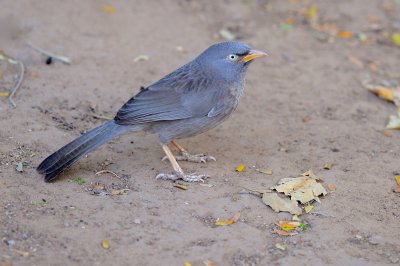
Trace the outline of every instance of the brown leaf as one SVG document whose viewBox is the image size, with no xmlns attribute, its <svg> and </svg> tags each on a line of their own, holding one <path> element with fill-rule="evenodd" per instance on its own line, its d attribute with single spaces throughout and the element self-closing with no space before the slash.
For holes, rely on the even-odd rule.
<svg viewBox="0 0 400 266">
<path fill-rule="evenodd" d="M 333 164 L 330 162 L 326 162 L 328 163 L 325 163 L 323 168 L 326 170 L 330 170 L 332 168 Z"/>
<path fill-rule="evenodd" d="M 180 184 L 174 184 L 173 186 L 180 189 L 184 190 L 188 190 L 188 187 L 184 185 Z"/>
</svg>

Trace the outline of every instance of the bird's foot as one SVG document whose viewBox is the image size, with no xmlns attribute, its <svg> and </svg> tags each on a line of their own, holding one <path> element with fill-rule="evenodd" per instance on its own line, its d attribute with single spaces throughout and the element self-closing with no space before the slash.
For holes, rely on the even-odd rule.
<svg viewBox="0 0 400 266">
<path fill-rule="evenodd" d="M 205 179 L 209 177 L 208 175 L 200 174 L 201 175 L 195 174 L 186 174 L 178 172 L 175 172 L 175 174 L 169 174 L 161 173 L 156 176 L 156 179 L 171 180 L 175 181 L 176 180 L 180 180 L 180 179 L 186 182 L 204 182 L 204 178 Z"/>
<path fill-rule="evenodd" d="M 197 163 L 205 163 L 209 161 L 216 161 L 216 158 L 212 156 L 210 156 L 203 154 L 199 154 L 193 155 L 188 153 L 188 152 L 185 151 L 180 153 L 182 154 L 178 156 L 174 156 L 177 161 L 185 161 Z M 162 159 L 162 161 L 166 160 L 169 158 L 166 156 L 165 155 Z"/>
</svg>

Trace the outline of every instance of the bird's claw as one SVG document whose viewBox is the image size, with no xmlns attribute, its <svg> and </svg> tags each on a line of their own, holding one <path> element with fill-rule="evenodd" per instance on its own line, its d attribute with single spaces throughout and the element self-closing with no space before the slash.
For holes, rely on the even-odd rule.
<svg viewBox="0 0 400 266">
<path fill-rule="evenodd" d="M 193 174 L 184 174 L 177 172 L 174 174 L 169 174 L 161 173 L 156 176 L 156 179 L 171 180 L 173 181 L 180 180 L 180 179 L 186 182 L 203 182 L 204 184 L 204 179 L 208 178 L 209 177 L 208 175 L 200 174 L 201 175 Z"/>
<path fill-rule="evenodd" d="M 205 163 L 209 161 L 216 161 L 216 158 L 212 156 L 210 156 L 203 154 L 199 154 L 193 155 L 186 152 L 184 152 L 180 154 L 182 155 L 176 156 L 175 155 L 175 159 L 178 161 L 185 161 L 197 163 Z M 162 161 L 164 161 L 168 159 L 167 155 L 162 158 Z"/>
</svg>

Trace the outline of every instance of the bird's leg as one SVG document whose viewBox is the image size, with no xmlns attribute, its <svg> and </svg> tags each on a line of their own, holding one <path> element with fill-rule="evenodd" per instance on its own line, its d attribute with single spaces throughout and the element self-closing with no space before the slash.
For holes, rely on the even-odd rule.
<svg viewBox="0 0 400 266">
<path fill-rule="evenodd" d="M 156 179 L 172 180 L 176 180 L 181 179 L 184 181 L 189 182 L 204 182 L 204 180 L 209 176 L 205 175 L 201 175 L 191 174 L 189 175 L 185 174 L 177 162 L 174 156 L 169 148 L 166 144 L 162 144 L 162 147 L 173 168 L 175 172 L 175 174 L 167 174 L 161 173 L 156 176 Z"/>
<path fill-rule="evenodd" d="M 172 140 L 171 143 L 174 148 L 178 151 L 179 151 L 180 155 L 175 157 L 176 160 L 179 161 L 184 161 L 200 163 L 205 163 L 208 161 L 216 161 L 215 157 L 206 155 L 204 154 L 199 154 L 193 155 L 187 152 L 183 147 L 179 145 L 176 141 Z M 169 159 L 168 156 L 164 156 L 162 160 L 165 161 L 163 160 Z"/>
</svg>

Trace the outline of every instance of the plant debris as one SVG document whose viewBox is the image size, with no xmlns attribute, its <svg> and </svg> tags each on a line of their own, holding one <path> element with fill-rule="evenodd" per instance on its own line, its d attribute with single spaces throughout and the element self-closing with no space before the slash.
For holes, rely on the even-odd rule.
<svg viewBox="0 0 400 266">
<path fill-rule="evenodd" d="M 276 245 L 275 243 L 275 247 L 278 249 L 283 251 L 286 250 L 286 245 L 281 243 L 277 243 Z"/>
<path fill-rule="evenodd" d="M 238 172 L 242 172 L 245 171 L 246 168 L 244 164 L 240 164 L 236 167 L 236 171 Z"/>
<path fill-rule="evenodd" d="M 262 200 L 265 204 L 271 207 L 275 212 L 279 212 L 284 211 L 294 214 L 300 215 L 302 212 L 301 208 L 299 207 L 297 202 L 293 200 L 291 200 L 287 198 L 282 198 L 276 193 L 263 193 Z"/>
<path fill-rule="evenodd" d="M 32 42 L 28 41 L 27 40 L 27 44 L 32 48 L 45 56 L 46 56 L 46 64 L 51 64 L 51 62 L 48 63 L 49 60 L 57 60 L 65 64 L 71 64 L 72 62 L 72 60 L 66 56 L 54 54 L 33 44 Z"/>
<path fill-rule="evenodd" d="M 82 185 L 86 183 L 86 181 L 82 178 L 79 176 L 78 175 L 75 179 L 75 182 L 79 185 L 81 186 Z"/>
<path fill-rule="evenodd" d="M 102 247 L 105 249 L 109 249 L 110 247 L 109 242 L 106 240 L 104 238 L 101 242 Z"/>
<path fill-rule="evenodd" d="M 173 186 L 182 190 L 188 190 L 188 187 L 184 185 L 180 184 L 174 184 Z"/>
<path fill-rule="evenodd" d="M 334 164 L 330 162 L 326 162 L 328 163 L 325 163 L 323 168 L 326 170 L 331 170 L 331 169 L 333 165 Z"/>
<path fill-rule="evenodd" d="M 147 55 L 145 54 L 141 54 L 143 55 L 140 55 L 133 59 L 135 60 L 132 60 L 136 63 L 137 62 L 143 61 L 147 61 L 151 58 Z"/>
<path fill-rule="evenodd" d="M 320 179 L 310 170 L 301 175 L 300 177 L 294 178 L 284 178 L 280 180 L 276 186 L 270 187 L 273 189 L 286 195 L 290 196 L 292 200 L 301 202 L 302 204 L 306 204 L 314 200 L 319 201 L 318 197 L 321 195 L 325 195 L 328 193 L 325 189 L 321 184 L 317 182 Z"/>
<path fill-rule="evenodd" d="M 18 65 L 20 70 L 18 75 L 16 79 L 16 81 L 10 91 L 11 91 L 8 96 L 9 101 L 13 108 L 16 108 L 16 104 L 13 100 L 13 97 L 18 89 L 19 89 L 24 79 L 25 69 L 25 65 L 20 61 L 12 57 L 7 55 L 3 52 L 0 49 L 0 61 L 3 60 L 10 64 L 17 65 Z"/>
<path fill-rule="evenodd" d="M 256 169 L 256 171 L 258 171 L 260 173 L 267 174 L 268 175 L 272 175 L 273 173 L 274 172 L 270 169 Z"/>
<path fill-rule="evenodd" d="M 237 212 L 234 216 L 233 218 L 226 220 L 222 221 L 218 219 L 217 220 L 216 222 L 215 220 L 215 225 L 220 226 L 230 225 L 236 223 L 240 218 L 240 212 Z"/>
</svg>

